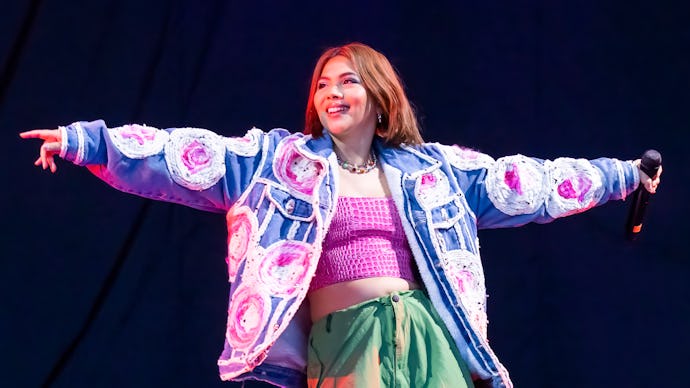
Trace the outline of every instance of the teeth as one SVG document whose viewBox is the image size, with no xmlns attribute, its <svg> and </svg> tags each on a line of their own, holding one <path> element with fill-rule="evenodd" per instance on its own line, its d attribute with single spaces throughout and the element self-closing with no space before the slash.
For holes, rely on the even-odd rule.
<svg viewBox="0 0 690 388">
<path fill-rule="evenodd" d="M 339 107 L 332 107 L 327 109 L 328 114 L 329 113 L 333 113 L 340 112 L 345 110 L 345 107 L 341 106 Z"/>
</svg>

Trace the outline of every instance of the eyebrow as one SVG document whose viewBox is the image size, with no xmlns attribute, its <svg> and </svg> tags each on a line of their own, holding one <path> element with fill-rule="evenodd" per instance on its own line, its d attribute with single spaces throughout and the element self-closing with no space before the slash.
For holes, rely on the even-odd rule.
<svg viewBox="0 0 690 388">
<path fill-rule="evenodd" d="M 359 78 L 359 75 L 357 73 L 353 72 L 344 72 L 346 73 L 342 73 L 335 78 L 343 78 L 349 76 L 354 76 L 358 78 Z M 330 78 L 322 75 L 317 79 L 320 80 L 324 79 L 328 79 Z"/>
</svg>

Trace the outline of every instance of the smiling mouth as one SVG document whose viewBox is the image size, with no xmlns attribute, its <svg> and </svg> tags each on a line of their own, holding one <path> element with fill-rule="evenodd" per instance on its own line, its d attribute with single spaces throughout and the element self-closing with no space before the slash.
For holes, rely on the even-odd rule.
<svg viewBox="0 0 690 388">
<path fill-rule="evenodd" d="M 326 110 L 327 113 L 330 114 L 335 114 L 343 112 L 347 110 L 348 109 L 344 106 L 339 106 L 335 107 L 331 107 Z"/>
</svg>

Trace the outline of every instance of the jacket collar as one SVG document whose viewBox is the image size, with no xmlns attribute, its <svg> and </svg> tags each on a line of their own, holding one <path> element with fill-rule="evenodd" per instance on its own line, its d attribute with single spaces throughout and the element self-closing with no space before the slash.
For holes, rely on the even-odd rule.
<svg viewBox="0 0 690 388">
<path fill-rule="evenodd" d="M 420 151 L 419 146 L 413 146 L 403 145 L 399 147 L 393 147 L 387 146 L 383 140 L 377 137 L 374 143 L 374 147 L 381 160 L 388 165 L 403 172 L 408 179 L 415 179 L 422 175 L 438 169 L 442 164 L 440 161 Z"/>
<path fill-rule="evenodd" d="M 330 135 L 327 131 L 324 130 L 324 135 L 318 138 L 315 138 L 311 135 L 305 135 L 295 142 L 295 146 L 302 152 L 317 159 L 328 159 L 333 152 L 333 142 Z"/>
<path fill-rule="evenodd" d="M 420 176 L 438 169 L 442 163 L 438 160 L 420 151 L 418 146 L 413 146 L 403 145 L 399 147 L 390 147 L 379 137 L 375 137 L 373 147 L 379 158 L 382 162 L 405 173 L 406 177 L 411 179 L 415 179 Z M 322 136 L 316 139 L 310 135 L 305 135 L 294 143 L 305 155 L 311 156 L 316 159 L 323 159 L 326 164 L 329 157 L 334 159 L 333 152 L 333 141 L 329 132 L 325 128 Z M 411 171 L 411 166 L 415 169 Z"/>
</svg>

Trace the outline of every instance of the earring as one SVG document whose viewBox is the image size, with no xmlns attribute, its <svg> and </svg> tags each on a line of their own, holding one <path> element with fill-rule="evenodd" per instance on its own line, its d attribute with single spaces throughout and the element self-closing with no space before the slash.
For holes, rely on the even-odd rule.
<svg viewBox="0 0 690 388">
<path fill-rule="evenodd" d="M 379 125 L 382 124 L 382 115 L 381 113 L 377 113 L 377 121 Z"/>
</svg>

